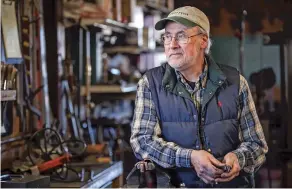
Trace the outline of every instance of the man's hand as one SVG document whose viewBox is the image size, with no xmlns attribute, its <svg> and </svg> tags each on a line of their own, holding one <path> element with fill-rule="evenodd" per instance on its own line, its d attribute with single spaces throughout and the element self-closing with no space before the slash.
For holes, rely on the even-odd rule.
<svg viewBox="0 0 292 189">
<path fill-rule="evenodd" d="M 215 182 L 215 178 L 217 178 L 221 176 L 223 172 L 224 171 L 216 167 L 221 167 L 225 165 L 219 161 L 211 154 L 203 150 L 198 150 L 200 151 L 193 150 L 191 154 L 191 162 L 199 178 L 200 177 L 206 184 L 210 184 Z"/>
<path fill-rule="evenodd" d="M 237 176 L 238 176 L 241 168 L 240 167 L 237 156 L 234 153 L 230 152 L 231 153 L 226 154 L 223 160 L 223 164 L 224 163 L 232 168 L 231 169 L 229 173 L 222 173 L 220 178 L 216 178 L 215 181 L 218 182 L 228 182 L 230 181 Z"/>
</svg>

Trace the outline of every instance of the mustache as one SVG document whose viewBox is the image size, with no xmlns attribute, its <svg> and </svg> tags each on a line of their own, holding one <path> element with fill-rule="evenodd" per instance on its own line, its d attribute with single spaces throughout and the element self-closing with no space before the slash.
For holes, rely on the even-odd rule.
<svg viewBox="0 0 292 189">
<path fill-rule="evenodd" d="M 173 52 L 169 53 L 169 56 L 178 54 L 182 54 L 182 52 Z"/>
</svg>

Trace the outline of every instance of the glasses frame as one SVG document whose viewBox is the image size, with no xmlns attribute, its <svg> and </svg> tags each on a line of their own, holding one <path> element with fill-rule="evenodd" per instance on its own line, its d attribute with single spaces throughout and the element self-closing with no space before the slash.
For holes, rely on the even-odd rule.
<svg viewBox="0 0 292 189">
<path fill-rule="evenodd" d="M 174 38 L 178 44 L 187 44 L 189 42 L 189 38 L 193 37 L 204 34 L 202 33 L 198 33 L 187 37 L 187 41 L 186 42 L 182 42 L 184 43 L 178 41 L 177 37 L 173 36 L 169 36 L 171 37 L 171 39 L 169 43 L 165 43 L 165 40 L 164 42 L 163 37 L 165 34 L 163 34 L 161 38 L 161 42 L 165 45 L 167 45 L 171 44 L 171 43 L 173 39 Z"/>
</svg>

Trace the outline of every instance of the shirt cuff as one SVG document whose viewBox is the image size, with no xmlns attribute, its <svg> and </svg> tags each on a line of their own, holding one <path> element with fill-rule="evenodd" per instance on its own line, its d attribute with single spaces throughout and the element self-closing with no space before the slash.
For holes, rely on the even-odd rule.
<svg viewBox="0 0 292 189">
<path fill-rule="evenodd" d="M 179 148 L 178 150 L 177 148 L 176 155 L 176 166 L 179 167 L 191 167 L 191 154 L 192 150 L 190 149 Z"/>
<path fill-rule="evenodd" d="M 244 153 L 238 150 L 236 150 L 232 152 L 237 156 L 240 167 L 242 170 L 244 168 L 246 163 L 244 154 L 242 154 Z"/>
</svg>

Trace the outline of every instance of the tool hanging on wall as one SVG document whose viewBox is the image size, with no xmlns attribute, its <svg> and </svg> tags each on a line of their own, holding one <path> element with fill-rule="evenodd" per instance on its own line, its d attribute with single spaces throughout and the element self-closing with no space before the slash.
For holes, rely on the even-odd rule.
<svg viewBox="0 0 292 189">
<path fill-rule="evenodd" d="M 68 118 L 60 120 L 61 124 L 62 135 L 64 136 L 68 135 L 67 126 L 68 123 L 70 125 L 69 131 L 70 130 L 73 135 L 74 136 L 69 136 L 69 138 L 79 139 L 83 140 L 83 134 L 80 122 L 74 108 L 73 101 L 75 95 L 72 95 L 72 93 L 76 93 L 76 85 L 75 78 L 73 72 L 73 61 L 71 58 L 71 53 L 70 40 L 69 42 L 70 36 L 70 31 L 67 31 L 65 35 L 65 41 L 66 55 L 65 60 L 61 61 L 58 62 L 62 64 L 59 67 L 61 71 L 61 77 L 60 75 L 61 81 L 60 80 L 61 86 L 61 106 L 60 106 L 62 115 L 61 117 L 65 116 Z"/>
<path fill-rule="evenodd" d="M 47 64 L 46 57 L 46 41 L 44 25 L 43 10 L 43 0 L 38 0 L 39 4 L 39 8 L 38 11 L 40 16 L 39 21 L 39 27 L 40 45 L 41 68 L 41 72 L 43 89 L 43 116 L 44 122 L 46 125 L 46 127 L 50 127 L 51 125 L 51 114 L 49 97 L 48 80 Z"/>
<path fill-rule="evenodd" d="M 1 90 L 11 90 L 16 89 L 16 78 L 18 71 L 13 65 L 1 64 Z"/>
<path fill-rule="evenodd" d="M 86 63 L 85 67 L 86 75 L 86 94 L 85 92 L 86 100 L 86 126 L 90 137 L 90 141 L 92 145 L 96 144 L 95 135 L 95 133 L 92 127 L 91 120 L 91 95 L 90 91 L 91 83 L 91 77 L 92 69 L 91 65 L 90 48 L 90 32 L 88 31 L 86 31 Z"/>
<path fill-rule="evenodd" d="M 1 118 L 1 122 L 0 120 L 1 126 L 1 136 L 7 136 L 11 134 L 12 134 L 13 128 L 13 112 L 12 107 L 13 109 L 14 102 L 9 100 L 16 99 L 16 78 L 18 71 L 13 65 L 1 64 Z"/>
<path fill-rule="evenodd" d="M 36 14 L 37 10 L 33 0 L 29 2 L 24 2 L 24 15 L 22 15 L 21 23 L 22 29 L 22 50 L 24 58 L 24 66 L 23 64 L 24 76 L 23 84 L 24 86 L 24 102 L 25 107 L 29 110 L 29 115 L 27 124 L 30 126 L 29 130 L 31 131 L 37 129 L 37 122 L 36 117 L 39 121 L 42 113 L 37 106 L 35 98 L 42 89 L 43 87 L 42 85 L 38 87 L 36 82 L 37 80 L 37 47 L 36 49 L 37 43 L 37 32 L 36 32 L 38 17 Z"/>
</svg>

